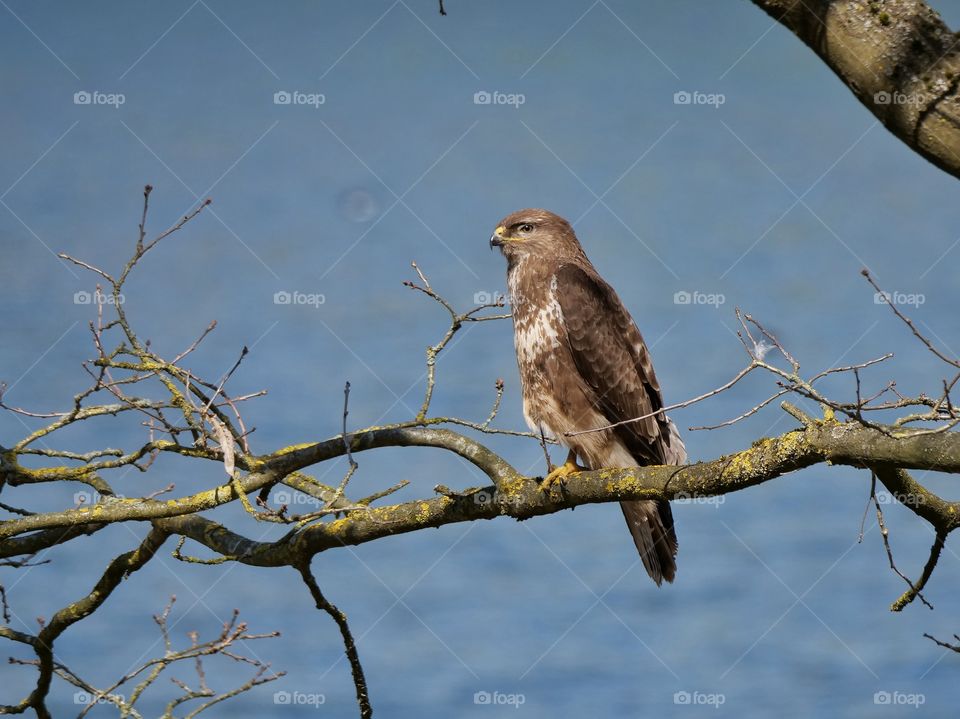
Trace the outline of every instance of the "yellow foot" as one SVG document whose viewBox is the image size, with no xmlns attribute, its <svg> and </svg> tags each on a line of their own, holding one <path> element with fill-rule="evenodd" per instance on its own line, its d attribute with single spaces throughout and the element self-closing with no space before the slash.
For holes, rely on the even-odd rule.
<svg viewBox="0 0 960 719">
<path fill-rule="evenodd" d="M 553 468 L 544 479 L 540 485 L 540 491 L 553 491 L 554 487 L 559 487 L 562 491 L 562 483 L 569 475 L 587 470 L 576 463 L 576 457 L 572 452 L 567 458 L 564 464 Z"/>
</svg>

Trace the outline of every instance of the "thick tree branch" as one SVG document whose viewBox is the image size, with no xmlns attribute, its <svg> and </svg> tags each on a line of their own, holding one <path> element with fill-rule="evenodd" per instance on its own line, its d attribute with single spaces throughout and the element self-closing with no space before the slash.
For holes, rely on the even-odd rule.
<svg viewBox="0 0 960 719">
<path fill-rule="evenodd" d="M 960 433 L 924 434 L 900 437 L 853 422 L 813 420 L 803 428 L 759 441 L 746 450 L 711 461 L 684 466 L 659 466 L 591 471 L 572 475 L 561 494 L 542 491 L 538 479 L 513 473 L 494 477 L 495 485 L 458 492 L 444 491 L 440 496 L 387 506 L 348 510 L 345 517 L 295 529 L 276 542 L 255 542 L 202 517 L 184 516 L 160 520 L 155 524 L 169 532 L 184 535 L 235 561 L 258 566 L 296 566 L 305 559 L 326 550 L 448 524 L 507 516 L 522 520 L 587 504 L 649 498 L 672 499 L 720 495 L 752 487 L 802 468 L 825 463 L 873 469 L 890 494 L 945 535 L 960 525 L 960 503 L 945 501 L 914 480 L 902 467 L 960 472 Z M 391 444 L 439 446 L 467 439 L 450 431 L 410 430 L 374 430 L 353 439 L 353 452 Z M 337 438 L 298 448 L 285 455 L 295 466 L 324 458 L 340 444 Z"/>
<path fill-rule="evenodd" d="M 957 37 L 944 23 L 937 12 L 919 0 L 752 0 L 814 50 L 860 100 L 893 134 L 918 153 L 948 173 L 960 178 L 960 48 Z"/>
<path fill-rule="evenodd" d="M 115 498 L 92 505 L 56 512 L 34 514 L 0 523 L 0 539 L 7 539 L 30 531 L 87 524 L 135 520 L 148 520 L 185 515 L 214 508 L 238 499 L 238 492 L 248 494 L 283 480 L 287 476 L 313 464 L 344 455 L 347 450 L 341 434 L 324 442 L 292 446 L 257 459 L 247 466 L 259 468 L 226 484 L 188 496 L 161 501 L 146 499 L 125 499 Z M 447 449 L 458 454 L 476 465 L 496 482 L 506 481 L 518 475 L 507 462 L 475 440 L 449 430 L 405 427 L 390 427 L 360 430 L 350 435 L 350 449 L 355 452 L 386 446 L 421 446 Z M 0 541 L 0 556 L 5 550 L 5 544 Z"/>
<path fill-rule="evenodd" d="M 12 538 L 0 543 L 0 558 L 4 558 L 34 554 L 44 549 L 70 541 L 80 536 L 93 534 L 103 528 L 105 524 L 89 523 L 91 524 L 79 524 L 61 528 L 59 527 L 32 533 L 22 537 Z"/>
<path fill-rule="evenodd" d="M 188 535 L 221 553 L 245 556 L 250 564 L 289 565 L 295 555 L 303 556 L 344 544 L 358 544 L 385 536 L 457 522 L 491 518 L 504 514 L 523 519 L 585 504 L 651 497 L 704 496 L 723 494 L 753 486 L 800 468 L 824 462 L 874 468 L 885 485 L 894 495 L 910 495 L 910 508 L 937 528 L 952 529 L 960 518 L 955 504 L 939 499 L 905 473 L 885 470 L 920 469 L 960 473 L 960 434 L 951 432 L 935 434 L 901 431 L 899 436 L 854 422 L 815 421 L 803 429 L 759 441 L 749 449 L 716 460 L 683 467 L 654 467 L 603 470 L 578 474 L 561 501 L 541 493 L 533 478 L 522 476 L 495 453 L 471 439 L 450 430 L 418 428 L 393 428 L 362 430 L 350 436 L 352 452 L 391 446 L 427 446 L 447 449 L 471 460 L 493 480 L 497 493 L 486 503 L 469 493 L 459 497 L 441 496 L 422 501 L 350 511 L 348 518 L 312 525 L 291 536 L 281 555 L 237 547 L 234 533 L 209 537 L 209 528 L 201 523 L 193 525 Z M 153 520 L 190 515 L 236 499 L 235 489 L 225 485 L 186 497 L 164 501 L 119 500 L 66 511 L 34 515 L 4 522 L 1 529 L 7 538 L 33 530 L 129 520 Z M 340 435 L 325 441 L 282 449 L 264 461 L 265 470 L 246 475 L 237 483 L 245 493 L 253 492 L 278 478 L 322 461 L 341 456 L 346 451 Z M 0 555 L 10 556 L 11 547 L 0 541 Z"/>
</svg>

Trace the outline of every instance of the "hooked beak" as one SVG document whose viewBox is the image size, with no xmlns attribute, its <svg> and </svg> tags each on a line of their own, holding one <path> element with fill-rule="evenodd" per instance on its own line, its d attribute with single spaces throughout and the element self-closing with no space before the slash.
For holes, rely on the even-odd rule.
<svg viewBox="0 0 960 719">
<path fill-rule="evenodd" d="M 495 247 L 502 247 L 505 241 L 502 235 L 505 231 L 505 228 L 502 226 L 498 226 L 490 238 L 489 243 L 491 249 Z"/>
</svg>

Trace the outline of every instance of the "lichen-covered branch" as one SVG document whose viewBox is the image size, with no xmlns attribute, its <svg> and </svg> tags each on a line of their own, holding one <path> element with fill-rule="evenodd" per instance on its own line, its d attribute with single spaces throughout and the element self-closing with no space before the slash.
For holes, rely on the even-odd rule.
<svg viewBox="0 0 960 719">
<path fill-rule="evenodd" d="M 510 512 L 493 511 L 493 507 L 465 507 L 448 497 L 435 497 L 424 501 L 350 511 L 348 518 L 310 526 L 295 535 L 315 552 L 344 543 L 355 544 L 384 536 L 460 521 L 488 518 L 505 513 L 520 518 L 549 513 L 581 504 L 643 498 L 655 492 L 668 499 L 682 495 L 714 496 L 753 486 L 800 468 L 823 462 L 881 469 L 916 469 L 960 473 L 960 433 L 914 433 L 907 429 L 894 433 L 853 422 L 826 420 L 757 444 L 743 452 L 685 467 L 647 467 L 634 470 L 605 470 L 578 475 L 561 504 L 553 503 L 534 490 L 533 478 L 520 476 L 506 461 L 475 440 L 450 430 L 408 427 L 361 430 L 350 436 L 352 452 L 388 447 L 423 446 L 447 449 L 475 463 L 499 488 L 494 505 L 509 497 Z M 0 523 L 0 556 L 10 556 L 9 539 L 31 531 L 133 520 L 153 520 L 191 515 L 237 499 L 236 490 L 227 484 L 174 500 L 115 500 L 81 508 L 28 516 Z M 322 442 L 291 447 L 259 459 L 265 469 L 245 475 L 237 482 L 244 492 L 251 493 L 284 476 L 346 453 L 341 435 Z M 953 505 L 939 500 L 915 480 L 884 473 L 881 478 L 891 491 L 920 498 L 910 507 L 935 527 L 951 527 Z M 268 564 L 289 564 L 287 560 L 268 560 Z M 614 484 L 597 483 L 601 476 Z M 242 553 L 251 558 L 249 548 Z"/>
<path fill-rule="evenodd" d="M 99 524 L 133 520 L 147 520 L 181 516 L 207 510 L 237 500 L 240 493 L 248 494 L 277 483 L 302 469 L 325 460 L 346 455 L 346 447 L 341 435 L 323 442 L 293 446 L 250 461 L 248 465 L 259 469 L 237 477 L 236 481 L 180 498 L 163 500 L 109 498 L 96 504 L 56 512 L 40 513 L 0 522 L 0 540 L 5 540 L 28 532 L 95 523 Z M 350 448 L 357 452 L 378 447 L 423 446 L 447 449 L 472 462 L 496 481 L 517 474 L 507 462 L 473 439 L 449 430 L 397 426 L 359 431 L 350 435 Z M 0 541 L 0 556 L 9 549 Z M 295 481 L 303 487 L 302 478 Z"/>
<path fill-rule="evenodd" d="M 295 529 L 276 542 L 254 542 L 203 517 L 187 516 L 158 520 L 156 525 L 185 536 L 239 562 L 260 566 L 296 565 L 302 558 L 347 545 L 356 545 L 399 534 L 461 522 L 508 517 L 525 520 L 586 504 L 648 498 L 672 499 L 721 495 L 753 487 L 806 467 L 824 463 L 874 469 L 889 492 L 938 531 L 949 533 L 960 524 L 960 503 L 945 501 L 914 480 L 903 468 L 960 472 L 960 435 L 952 433 L 897 437 L 853 422 L 820 419 L 776 437 L 759 440 L 748 449 L 710 461 L 684 466 L 660 466 L 599 470 L 572 475 L 561 493 L 542 492 L 539 479 L 508 471 L 491 477 L 495 484 L 392 505 L 349 510 L 344 517 Z M 394 430 L 370 430 L 366 438 L 354 437 L 353 452 L 387 446 L 452 445 L 466 439 L 450 431 L 408 429 L 401 432 Z M 325 457 L 338 442 L 334 439 L 296 449 L 291 462 L 298 466 Z"/>
</svg>

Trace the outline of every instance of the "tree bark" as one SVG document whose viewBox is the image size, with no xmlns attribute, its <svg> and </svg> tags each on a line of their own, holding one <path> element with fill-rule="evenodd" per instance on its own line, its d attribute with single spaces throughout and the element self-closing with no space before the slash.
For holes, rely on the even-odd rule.
<svg viewBox="0 0 960 719">
<path fill-rule="evenodd" d="M 755 4 L 792 32 L 818 54 L 866 107 L 897 137 L 936 166 L 956 177 L 960 174 L 960 39 L 944 23 L 937 12 L 920 0 L 752 0 Z"/>
</svg>

